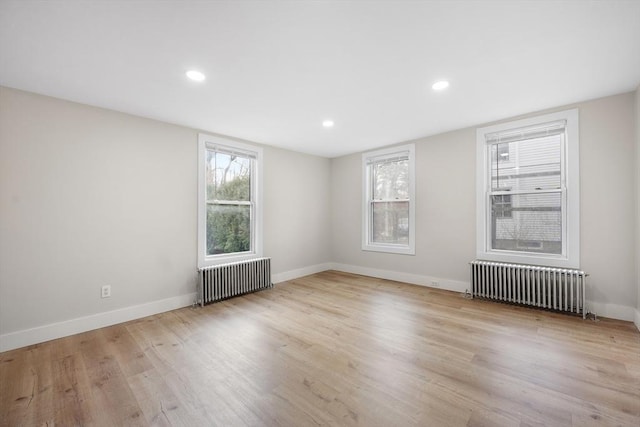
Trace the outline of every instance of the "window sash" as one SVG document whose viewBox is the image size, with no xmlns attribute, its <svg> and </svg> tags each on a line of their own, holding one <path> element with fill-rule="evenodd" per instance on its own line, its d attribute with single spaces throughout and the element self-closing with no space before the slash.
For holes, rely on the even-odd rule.
<svg viewBox="0 0 640 427">
<path fill-rule="evenodd" d="M 244 160 L 248 160 L 249 170 L 249 201 L 251 201 L 255 198 L 254 191 L 254 183 L 255 177 L 254 172 L 256 159 L 254 154 L 233 150 L 225 149 L 218 145 L 214 146 L 207 146 L 205 153 L 213 156 L 215 168 L 213 171 L 213 178 L 216 185 L 214 186 L 215 190 L 214 192 L 216 197 L 218 195 L 217 174 L 217 155 L 220 154 L 238 157 Z M 207 203 L 214 200 L 228 200 L 226 199 L 209 198 L 208 183 L 205 192 L 205 198 Z"/>
<path fill-rule="evenodd" d="M 217 204 L 207 204 L 207 226 L 210 218 L 213 222 L 222 221 L 225 226 L 221 229 L 211 228 L 207 227 L 207 245 L 206 255 L 209 257 L 215 257 L 234 256 L 240 254 L 252 253 L 254 245 L 252 218 L 252 207 L 247 205 Z"/>
<path fill-rule="evenodd" d="M 397 195 L 408 192 L 410 183 L 408 181 L 410 180 L 409 173 L 410 166 L 408 157 L 404 155 L 400 156 L 389 156 L 370 163 L 367 166 L 370 179 L 369 186 L 369 200 L 397 200 L 406 199 L 406 197 L 396 197 L 392 198 L 384 197 L 375 197 L 379 190 L 383 193 L 393 193 Z M 384 191 L 385 184 L 391 184 L 391 182 L 378 181 L 379 175 L 385 173 L 379 167 L 383 165 L 400 164 L 398 163 L 405 162 L 406 171 L 404 173 L 406 180 L 403 185 L 404 189 L 397 187 L 399 186 L 392 185 L 393 188 L 385 188 L 389 192 Z M 379 189 L 377 184 L 382 184 L 383 188 Z"/>
<path fill-rule="evenodd" d="M 494 224 L 492 212 L 492 196 L 505 195 L 519 196 L 560 193 L 561 197 L 560 208 L 561 256 L 566 258 L 568 245 L 567 224 L 566 149 L 566 142 L 567 120 L 558 120 L 556 121 L 491 133 L 485 135 L 486 167 L 485 171 L 486 177 L 485 203 L 486 209 L 486 239 L 485 246 L 489 252 L 514 253 L 521 255 L 542 255 L 555 256 L 559 255 L 552 252 L 527 251 L 525 246 L 522 250 L 513 250 L 494 248 L 493 236 L 498 232 L 492 228 L 498 224 Z M 491 155 L 495 146 L 551 137 L 559 136 L 560 187 L 538 188 L 518 190 L 510 188 L 506 189 L 494 188 L 494 173 L 493 166 L 500 163 L 499 159 L 493 159 Z M 514 158 L 509 161 L 521 162 L 520 153 L 516 151 Z M 513 206 L 513 199 L 512 197 L 511 213 L 518 212 L 518 208 Z M 531 166 L 545 166 L 541 164 Z M 512 216 L 511 220 L 516 221 Z M 497 152 L 499 147 L 495 147 Z"/>
<path fill-rule="evenodd" d="M 538 161 L 531 164 L 522 165 L 521 160 L 524 156 L 520 150 L 531 151 L 531 145 L 514 145 L 514 158 L 506 161 L 494 158 L 493 153 L 499 151 L 498 147 L 505 144 L 502 142 L 486 142 L 487 158 L 488 163 L 486 172 L 488 176 L 487 183 L 488 191 L 501 191 L 500 181 L 510 181 L 508 188 L 524 184 L 527 178 L 534 178 L 539 179 L 545 176 L 552 176 L 559 175 L 559 182 L 538 182 L 539 187 L 534 190 L 555 189 L 566 189 L 566 146 L 565 129 L 563 126 L 563 133 L 553 134 L 559 139 L 550 141 L 541 141 L 550 135 L 535 136 L 534 138 L 516 139 L 509 141 L 509 144 L 540 139 L 540 144 L 547 145 L 546 150 L 535 154 Z M 540 163 L 540 156 L 547 154 L 554 153 L 555 149 L 554 145 L 549 146 L 550 143 L 557 144 L 559 159 L 550 159 L 551 163 Z M 545 171 L 545 166 L 559 164 L 559 171 L 555 168 Z M 500 172 L 508 171 L 512 168 L 509 175 L 500 175 Z M 518 167 L 509 167 L 504 164 L 514 164 Z"/>
<path fill-rule="evenodd" d="M 511 217 L 493 216 L 494 204 L 490 195 L 487 201 L 488 211 L 487 247 L 494 252 L 556 256 L 566 254 L 567 240 L 566 228 L 567 224 L 566 207 L 566 191 L 546 191 L 544 192 L 521 192 L 519 196 L 537 196 L 559 194 L 559 207 L 555 204 L 545 204 L 541 199 L 542 204 L 531 204 L 526 201 L 511 198 L 510 209 Z M 516 246 L 513 248 L 495 247 L 494 243 L 498 244 L 498 241 L 504 242 L 511 242 Z M 541 242 L 538 247 L 529 248 L 525 245 L 521 246 L 520 241 Z M 524 216 L 534 215 L 535 221 L 531 222 L 522 221 Z M 557 244 L 558 240 L 553 237 L 559 229 L 560 252 L 557 251 Z M 525 249 L 539 249 L 544 247 L 549 249 L 530 251 Z M 555 222 L 555 216 L 560 216 L 560 223 Z M 508 233 L 508 237 L 497 238 L 499 234 L 503 236 Z M 551 203 L 555 200 L 544 200 Z M 520 227 L 524 226 L 524 230 Z"/>
<path fill-rule="evenodd" d="M 493 245 L 492 237 L 495 232 L 493 229 L 492 206 L 492 196 L 508 195 L 515 196 L 537 195 L 548 194 L 561 194 L 560 214 L 561 220 L 561 243 L 562 247 L 561 256 L 566 256 L 567 250 L 567 192 L 565 187 L 560 189 L 521 190 L 493 191 L 490 190 L 486 192 L 486 198 L 485 202 L 486 210 L 486 248 L 491 252 L 515 252 L 519 254 L 533 254 L 537 255 L 541 254 L 556 255 L 552 253 L 519 251 L 511 251 L 503 249 L 494 248 Z M 511 212 L 517 212 L 519 209 L 513 205 L 515 199 L 511 199 Z"/>
<path fill-rule="evenodd" d="M 376 231 L 375 227 L 376 223 L 375 218 L 376 206 L 381 206 L 393 204 L 401 204 L 406 205 L 406 209 L 401 210 L 407 214 L 407 232 L 412 226 L 410 217 L 411 207 L 411 202 L 407 199 L 393 199 L 391 200 L 371 200 L 369 215 L 370 223 L 369 237 L 371 244 L 378 245 L 387 245 L 401 247 L 406 247 L 409 243 L 386 241 L 381 241 L 381 239 L 376 239 Z M 399 223 L 394 225 L 398 228 L 394 229 L 395 234 L 403 234 Z M 408 232 L 407 234 L 407 241 L 408 239 Z"/>
<path fill-rule="evenodd" d="M 241 254 L 251 253 L 255 251 L 255 226 L 254 221 L 255 217 L 254 210 L 254 201 L 255 197 L 254 190 L 254 186 L 255 154 L 241 150 L 237 150 L 219 145 L 209 145 L 206 150 L 214 155 L 219 154 L 224 154 L 243 158 L 249 160 L 249 201 L 239 200 L 215 199 L 209 199 L 207 191 L 205 189 L 206 206 L 249 206 L 249 247 L 247 251 L 232 252 L 213 254 L 206 253 L 206 257 L 226 257 Z M 205 232 L 208 236 L 209 225 L 207 222 Z"/>
</svg>

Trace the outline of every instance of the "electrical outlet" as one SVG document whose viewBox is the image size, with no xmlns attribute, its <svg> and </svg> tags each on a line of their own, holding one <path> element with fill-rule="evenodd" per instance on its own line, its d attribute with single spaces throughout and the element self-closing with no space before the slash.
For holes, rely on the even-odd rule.
<svg viewBox="0 0 640 427">
<path fill-rule="evenodd" d="M 439 287 L 440 285 L 441 284 L 437 281 L 431 281 L 431 286 L 435 287 Z"/>
<path fill-rule="evenodd" d="M 111 287 L 108 285 L 104 285 L 106 286 L 102 286 L 101 291 L 101 298 L 107 298 L 111 296 Z"/>
</svg>

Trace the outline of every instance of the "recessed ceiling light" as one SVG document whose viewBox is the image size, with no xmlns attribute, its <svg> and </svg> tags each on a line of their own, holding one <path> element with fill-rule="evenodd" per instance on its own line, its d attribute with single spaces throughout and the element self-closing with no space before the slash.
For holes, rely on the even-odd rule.
<svg viewBox="0 0 640 427">
<path fill-rule="evenodd" d="M 331 120 L 324 120 L 322 123 L 323 127 L 328 128 L 332 127 L 334 126 L 334 122 Z"/>
<path fill-rule="evenodd" d="M 449 87 L 449 82 L 445 80 L 435 82 L 432 86 L 432 89 L 438 91 L 444 90 L 445 89 Z"/>
<path fill-rule="evenodd" d="M 205 76 L 202 72 L 195 70 L 190 70 L 186 72 L 186 76 L 190 79 L 197 82 L 201 82 L 205 80 Z"/>
</svg>

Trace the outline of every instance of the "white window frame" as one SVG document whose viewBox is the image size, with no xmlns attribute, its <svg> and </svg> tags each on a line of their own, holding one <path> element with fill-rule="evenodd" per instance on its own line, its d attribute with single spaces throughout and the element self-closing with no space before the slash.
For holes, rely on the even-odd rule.
<svg viewBox="0 0 640 427">
<path fill-rule="evenodd" d="M 263 253 L 263 201 L 262 192 L 263 149 L 257 146 L 238 142 L 230 139 L 204 134 L 198 134 L 198 221 L 197 252 L 198 268 L 261 257 Z M 251 250 L 243 252 L 213 255 L 207 255 L 206 246 L 206 225 L 207 211 L 206 188 L 206 173 L 207 149 L 218 149 L 222 151 L 229 151 L 254 157 L 251 179 L 251 201 L 252 205 L 251 216 Z"/>
<path fill-rule="evenodd" d="M 477 129 L 476 176 L 476 207 L 477 211 L 476 238 L 477 258 L 485 260 L 540 265 L 553 267 L 580 268 L 580 212 L 579 151 L 579 113 L 577 108 L 530 118 L 503 123 Z M 540 125 L 565 119 L 566 124 L 561 157 L 563 182 L 562 189 L 562 225 L 563 253 L 559 255 L 491 249 L 491 207 L 489 198 L 490 188 L 490 145 L 486 141 L 488 134 L 513 130 Z"/>
<path fill-rule="evenodd" d="M 363 193 L 362 202 L 363 225 L 362 232 L 362 250 L 399 254 L 411 255 L 415 255 L 415 230 L 416 226 L 415 219 L 415 144 L 408 144 L 369 152 L 363 153 L 362 158 Z M 372 204 L 372 178 L 369 166 L 369 160 L 375 158 L 391 158 L 408 152 L 409 178 L 409 199 L 407 200 L 409 204 L 409 233 L 408 244 L 384 244 L 372 242 L 371 238 L 372 232 L 372 217 L 373 213 L 371 208 Z"/>
</svg>

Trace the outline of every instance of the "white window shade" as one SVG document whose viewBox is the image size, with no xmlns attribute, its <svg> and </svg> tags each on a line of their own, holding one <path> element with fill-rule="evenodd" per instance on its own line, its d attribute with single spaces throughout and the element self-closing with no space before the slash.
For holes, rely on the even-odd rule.
<svg viewBox="0 0 640 427">
<path fill-rule="evenodd" d="M 561 120 L 539 125 L 535 125 L 512 129 L 486 134 L 485 139 L 487 144 L 505 143 L 524 140 L 564 134 L 566 127 L 567 120 Z"/>
<path fill-rule="evenodd" d="M 367 164 L 372 164 L 376 163 L 378 164 L 391 163 L 405 160 L 405 161 L 409 159 L 409 152 L 405 152 L 403 153 L 396 153 L 391 156 L 380 156 L 367 158 L 366 161 Z"/>
</svg>

